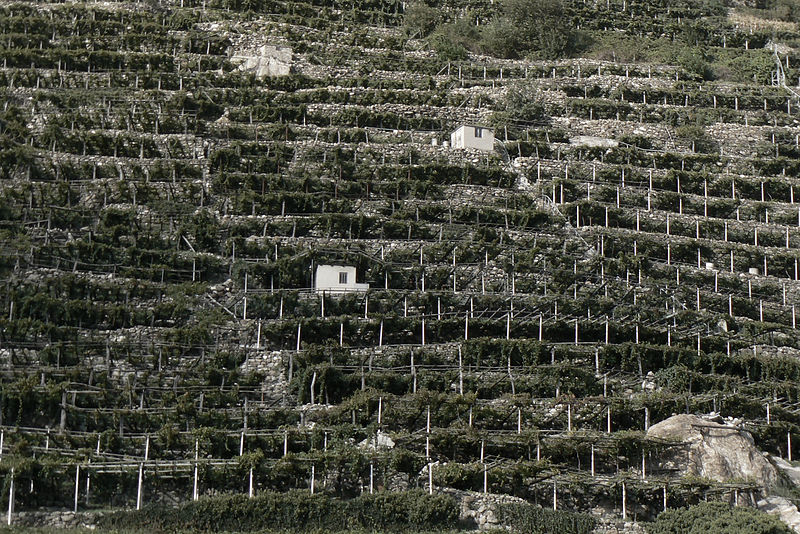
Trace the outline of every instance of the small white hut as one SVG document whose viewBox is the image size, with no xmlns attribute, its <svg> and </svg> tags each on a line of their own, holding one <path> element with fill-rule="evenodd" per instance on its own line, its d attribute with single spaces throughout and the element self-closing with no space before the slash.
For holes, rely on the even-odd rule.
<svg viewBox="0 0 800 534">
<path fill-rule="evenodd" d="M 473 125 L 462 125 L 451 134 L 451 147 L 460 149 L 471 148 L 486 151 L 492 151 L 494 143 L 494 135 L 492 130 L 485 127 Z"/>
<path fill-rule="evenodd" d="M 356 268 L 352 266 L 330 265 L 318 265 L 315 274 L 315 288 L 317 292 L 329 292 L 336 293 L 341 292 L 364 291 L 369 290 L 369 284 L 356 282 Z"/>
</svg>

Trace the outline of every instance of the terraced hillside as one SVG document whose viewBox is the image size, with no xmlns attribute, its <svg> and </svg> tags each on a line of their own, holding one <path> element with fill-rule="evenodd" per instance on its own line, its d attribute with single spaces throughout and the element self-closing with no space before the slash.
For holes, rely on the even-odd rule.
<svg viewBox="0 0 800 534">
<path fill-rule="evenodd" d="M 800 58 L 790 46 L 772 54 L 768 42 L 800 40 L 796 25 L 747 26 L 739 10 L 712 3 L 624 0 L 567 3 L 570 24 L 592 35 L 669 42 L 687 38 L 733 61 L 732 74 L 708 81 L 688 64 L 656 64 L 599 52 L 579 59 L 529 61 L 474 55 L 450 61 L 401 28 L 404 4 L 392 1 L 171 0 L 159 2 L 3 2 L 0 6 L 0 131 L 0 425 L 0 472 L 5 478 L 4 503 L 13 478 L 16 510 L 130 507 L 225 493 L 255 494 L 299 488 L 343 497 L 416 487 L 439 494 L 451 489 L 513 495 L 543 506 L 646 520 L 668 507 L 759 493 L 759 484 L 684 477 L 653 460 L 676 443 L 645 436 L 649 426 L 676 413 L 716 413 L 739 419 L 761 450 L 790 460 L 800 440 L 800 337 L 798 333 L 800 222 L 800 102 L 794 89 Z M 368 292 L 320 293 L 311 286 L 317 265 L 353 265 Z M 462 123 L 494 126 L 497 143 L 493 153 L 453 149 L 441 143 Z M 242 61 L 262 55 L 264 45 L 292 47 L 291 73 L 258 78 Z M 499 9 L 493 2 L 444 0 L 435 6 L 452 19 L 465 12 L 485 25 Z M 533 115 L 520 114 L 514 95 L 538 107 Z"/>
</svg>

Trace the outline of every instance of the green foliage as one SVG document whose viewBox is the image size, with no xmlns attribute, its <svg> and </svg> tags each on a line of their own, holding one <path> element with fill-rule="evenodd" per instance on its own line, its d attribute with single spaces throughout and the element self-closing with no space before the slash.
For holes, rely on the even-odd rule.
<svg viewBox="0 0 800 534">
<path fill-rule="evenodd" d="M 662 512 L 653 523 L 646 525 L 648 534 L 786 534 L 793 532 L 779 518 L 750 508 L 740 507 L 732 507 L 725 503 L 713 502 L 695 505 L 690 507 Z"/>
<path fill-rule="evenodd" d="M 544 101 L 538 89 L 537 83 L 529 82 L 522 82 L 510 86 L 507 90 L 504 98 L 497 105 L 505 114 L 509 118 L 516 121 L 533 122 L 541 122 L 545 120 L 547 116 Z"/>
<path fill-rule="evenodd" d="M 405 9 L 403 20 L 403 28 L 407 35 L 411 37 L 425 37 L 432 33 L 440 23 L 442 19 L 441 11 L 420 2 L 415 2 Z"/>
<path fill-rule="evenodd" d="M 319 529 L 329 532 L 342 532 L 354 529 L 382 529 L 402 531 L 425 529 L 443 529 L 455 527 L 458 517 L 458 507 L 452 498 L 418 491 L 366 494 L 350 500 L 340 500 L 323 494 L 311 495 L 305 491 L 293 491 L 286 493 L 265 493 L 251 499 L 241 495 L 207 498 L 183 504 L 175 508 L 159 505 L 150 506 L 138 511 L 115 512 L 101 519 L 102 526 L 109 528 L 142 528 L 152 531 L 173 531 L 177 529 L 212 532 L 229 530 L 245 532 L 269 529 L 277 526 L 289 530 L 305 531 Z"/>
<path fill-rule="evenodd" d="M 500 523 L 510 527 L 513 531 L 523 534 L 548 534 L 552 533 L 565 534 L 588 534 L 593 531 L 597 523 L 591 515 L 564 511 L 555 511 L 528 504 L 514 503 L 498 504 L 497 511 L 497 517 Z"/>
<path fill-rule="evenodd" d="M 490 53 L 503 57 L 516 57 L 528 55 L 545 58 L 553 58 L 562 57 L 575 51 L 576 39 L 577 35 L 573 29 L 566 10 L 566 4 L 561 0 L 504 0 L 501 7 L 502 15 L 491 24 L 485 34 L 484 48 Z"/>
<path fill-rule="evenodd" d="M 686 47 L 678 53 L 677 63 L 695 78 L 702 80 L 708 80 L 712 78 L 712 70 L 705 53 L 701 47 Z"/>
<path fill-rule="evenodd" d="M 704 152 L 713 150 L 715 146 L 713 139 L 708 136 L 704 127 L 698 124 L 687 124 L 682 126 L 677 127 L 675 131 L 676 136 L 690 144 L 693 151 Z"/>
<path fill-rule="evenodd" d="M 22 109 L 15 106 L 8 106 L 5 111 L 0 112 L 0 179 L 4 180 L 14 177 L 17 172 L 24 167 L 33 163 L 33 155 L 31 150 L 26 144 L 29 132 L 27 122 Z"/>
<path fill-rule="evenodd" d="M 715 68 L 720 72 L 716 77 L 724 77 L 743 83 L 752 83 L 752 82 L 764 84 L 770 83 L 773 69 L 775 69 L 775 64 L 771 53 L 766 50 L 755 50 L 745 54 L 736 54 L 729 58 L 719 61 Z"/>
<path fill-rule="evenodd" d="M 774 19 L 787 22 L 800 22 L 800 6 L 795 0 L 757 0 L 749 4 L 753 7 L 749 11 L 757 16 L 768 19 Z"/>
<path fill-rule="evenodd" d="M 467 18 L 462 18 L 450 23 L 444 24 L 438 27 L 434 33 L 430 36 L 430 43 L 432 47 L 436 52 L 440 59 L 445 60 L 459 60 L 466 59 L 468 51 L 474 51 L 480 38 L 480 32 L 477 27 L 469 22 Z"/>
</svg>

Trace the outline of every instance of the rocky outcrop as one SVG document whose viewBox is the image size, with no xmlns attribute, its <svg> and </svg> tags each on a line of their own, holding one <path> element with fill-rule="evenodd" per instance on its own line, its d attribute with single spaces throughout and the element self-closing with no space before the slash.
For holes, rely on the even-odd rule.
<svg viewBox="0 0 800 534">
<path fill-rule="evenodd" d="M 778 458 L 771 458 L 756 447 L 751 434 L 735 424 L 722 422 L 718 420 L 683 414 L 671 417 L 651 427 L 647 434 L 651 437 L 682 442 L 685 446 L 671 449 L 661 456 L 658 468 L 704 477 L 721 482 L 747 480 L 761 485 L 766 492 L 782 483 L 797 484 L 800 479 L 800 470 L 789 463 Z M 775 495 L 769 495 L 753 503 L 760 510 L 777 516 L 796 532 L 800 532 L 800 512 L 794 504 L 786 498 Z"/>
<path fill-rule="evenodd" d="M 364 440 L 358 444 L 358 447 L 363 450 L 368 450 L 391 449 L 395 447 L 395 443 L 388 434 L 384 433 L 379 430 L 376 435 Z"/>
<path fill-rule="evenodd" d="M 783 497 L 772 495 L 758 501 L 757 506 L 759 510 L 766 512 L 770 514 L 776 515 L 785 523 L 796 532 L 800 532 L 800 512 L 792 502 Z"/>
<path fill-rule="evenodd" d="M 293 57 L 291 48 L 284 46 L 264 45 L 255 50 L 239 52 L 231 57 L 231 61 L 240 63 L 240 69 L 254 73 L 258 79 L 273 76 L 284 76 L 290 74 L 292 67 L 292 61 Z"/>
<path fill-rule="evenodd" d="M 570 138 L 569 142 L 572 145 L 594 148 L 614 148 L 619 146 L 619 142 L 611 138 L 585 135 L 579 135 Z"/>
<path fill-rule="evenodd" d="M 649 437 L 682 442 L 685 446 L 668 449 L 659 459 L 658 465 L 660 469 L 699 476 L 722 482 L 731 481 L 752 481 L 766 488 L 775 486 L 780 477 L 778 470 L 755 445 L 751 434 L 740 427 L 692 415 L 683 414 L 673 416 L 651 427 L 647 433 Z"/>
<path fill-rule="evenodd" d="M 527 503 L 524 499 L 508 495 L 495 494 L 456 490 L 445 488 L 438 488 L 437 491 L 451 495 L 458 500 L 460 508 L 460 520 L 463 524 L 477 527 L 480 530 L 487 530 L 496 529 L 501 527 L 496 515 L 496 509 L 499 504 L 508 503 Z"/>
</svg>

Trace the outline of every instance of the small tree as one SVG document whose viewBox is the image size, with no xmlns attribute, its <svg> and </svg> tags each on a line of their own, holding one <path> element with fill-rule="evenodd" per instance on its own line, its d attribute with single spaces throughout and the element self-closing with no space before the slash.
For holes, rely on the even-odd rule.
<svg viewBox="0 0 800 534">
<path fill-rule="evenodd" d="M 480 33 L 476 27 L 468 22 L 468 18 L 463 18 L 453 22 L 439 26 L 430 38 L 430 43 L 441 59 L 448 60 L 458 60 L 466 58 L 468 51 L 474 50 L 480 39 Z"/>
<path fill-rule="evenodd" d="M 425 4 L 420 2 L 415 2 L 407 7 L 404 12 L 403 23 L 403 28 L 406 34 L 410 37 L 425 37 L 431 34 L 442 21 L 442 15 L 440 11 Z"/>
<path fill-rule="evenodd" d="M 574 50 L 577 40 L 566 12 L 563 0 L 502 0 L 502 15 L 486 28 L 483 46 L 490 53 L 505 57 L 514 57 L 529 54 L 546 58 L 555 58 L 565 56 Z"/>
</svg>

